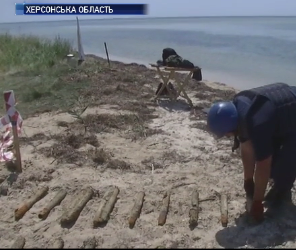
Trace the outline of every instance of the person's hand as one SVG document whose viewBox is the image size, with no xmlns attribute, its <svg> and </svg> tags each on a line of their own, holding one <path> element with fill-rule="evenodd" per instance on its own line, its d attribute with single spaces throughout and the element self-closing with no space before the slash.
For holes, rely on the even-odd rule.
<svg viewBox="0 0 296 250">
<path fill-rule="evenodd" d="M 247 198 L 252 199 L 253 199 L 254 192 L 255 186 L 253 179 L 253 178 L 249 179 L 248 179 L 244 181 L 244 189 L 246 193 Z"/>
<path fill-rule="evenodd" d="M 252 220 L 257 223 L 259 223 L 263 221 L 264 219 L 264 209 L 262 201 L 260 201 L 256 200 L 252 202 L 252 204 L 249 215 L 250 215 Z"/>
</svg>

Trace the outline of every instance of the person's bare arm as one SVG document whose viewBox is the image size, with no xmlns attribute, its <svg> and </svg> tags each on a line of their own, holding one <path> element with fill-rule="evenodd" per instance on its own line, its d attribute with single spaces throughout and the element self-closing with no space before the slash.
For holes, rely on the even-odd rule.
<svg viewBox="0 0 296 250">
<path fill-rule="evenodd" d="M 255 186 L 254 195 L 253 199 L 258 201 L 262 201 L 264 198 L 265 193 L 267 185 L 269 180 L 271 168 L 272 156 L 270 156 L 264 160 L 256 162 L 255 179 Z"/>
<path fill-rule="evenodd" d="M 253 149 L 252 144 L 250 140 L 247 141 L 241 144 L 241 157 L 244 169 L 244 180 L 254 179 L 253 178 L 255 166 L 255 158 Z"/>
</svg>

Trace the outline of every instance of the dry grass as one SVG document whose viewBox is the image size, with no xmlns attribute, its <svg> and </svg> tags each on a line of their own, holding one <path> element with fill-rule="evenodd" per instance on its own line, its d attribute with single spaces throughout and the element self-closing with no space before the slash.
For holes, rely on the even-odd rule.
<svg viewBox="0 0 296 250">
<path fill-rule="evenodd" d="M 197 85 L 199 86 L 190 85 L 197 91 L 196 94 L 194 96 L 199 99 L 201 100 L 205 100 L 211 103 L 213 102 L 222 101 L 231 101 L 236 93 L 234 91 L 230 90 L 228 90 L 214 89 L 206 85 L 205 83 L 201 82 Z"/>
<path fill-rule="evenodd" d="M 116 131 L 125 131 L 126 137 L 131 139 L 136 140 L 140 138 L 145 138 L 152 135 L 164 132 L 160 130 L 151 129 L 147 126 L 150 121 L 156 116 L 151 113 L 155 110 L 150 110 L 150 114 L 146 113 L 130 114 L 121 114 L 117 115 L 111 114 L 89 114 L 80 119 L 77 120 L 69 126 L 75 130 L 80 131 L 85 130 L 91 133 L 97 133 L 95 134 L 104 133 L 112 133 Z"/>
<path fill-rule="evenodd" d="M 91 164 L 94 166 L 104 165 L 107 168 L 113 169 L 130 170 L 130 165 L 124 161 L 113 158 L 111 153 L 102 148 L 100 148 L 100 144 L 95 134 L 73 134 L 75 133 L 60 134 L 52 136 L 47 136 L 41 132 L 30 137 L 22 137 L 21 140 L 24 143 L 30 143 L 38 141 L 56 140 L 52 146 L 48 147 L 42 147 L 38 149 L 38 152 L 49 158 L 53 158 L 52 164 L 54 161 L 58 164 L 63 163 L 74 164 L 79 166 L 83 166 L 85 164 Z M 90 144 L 93 147 L 85 147 Z"/>
<path fill-rule="evenodd" d="M 55 144 L 50 147 L 39 149 L 46 157 L 51 157 L 55 161 L 82 165 L 88 162 L 94 165 L 102 165 L 114 169 L 130 169 L 129 164 L 119 160 L 114 160 L 110 153 L 101 148 L 96 134 L 105 133 L 115 133 L 132 140 L 144 139 L 155 134 L 164 133 L 161 129 L 149 129 L 149 124 L 155 117 L 155 103 L 151 102 L 159 81 L 154 78 L 156 72 L 139 64 L 125 64 L 118 62 L 111 62 L 111 68 L 109 68 L 106 60 L 92 55 L 87 55 L 84 63 L 78 67 L 70 68 L 60 55 L 50 67 L 42 67 L 46 63 L 39 61 L 40 66 L 34 72 L 25 68 L 19 67 L 17 72 L 8 72 L 1 82 L 5 87 L 9 83 L 10 88 L 14 89 L 19 103 L 18 108 L 24 118 L 43 112 L 56 110 L 67 112 L 77 119 L 71 124 L 63 121 L 56 123 L 60 127 L 67 128 L 67 134 L 61 134 L 53 136 L 46 136 L 41 133 L 28 138 L 21 138 L 23 143 L 31 143 L 35 141 L 55 140 Z M 212 89 L 202 82 L 190 80 L 188 90 L 197 92 L 195 96 L 202 101 L 192 109 L 192 119 L 205 120 L 206 116 L 201 112 L 202 108 L 209 106 L 209 102 L 216 100 L 229 99 L 233 96 L 233 92 Z M 119 107 L 121 114 L 117 115 L 111 114 L 92 114 L 82 115 L 88 107 L 96 107 L 100 105 L 108 105 L 112 107 Z M 163 156 L 163 160 L 185 161 L 175 151 Z M 61 51 L 71 50 L 67 42 L 56 40 L 47 51 L 51 49 L 57 49 L 60 43 L 64 46 Z M 13 45 L 19 38 L 7 37 L 11 40 L 5 40 Z M 36 44 L 43 43 L 36 38 L 31 38 Z M 198 128 L 205 129 L 202 123 L 197 123 Z M 177 78 L 184 78 L 185 74 L 177 74 Z"/>
</svg>

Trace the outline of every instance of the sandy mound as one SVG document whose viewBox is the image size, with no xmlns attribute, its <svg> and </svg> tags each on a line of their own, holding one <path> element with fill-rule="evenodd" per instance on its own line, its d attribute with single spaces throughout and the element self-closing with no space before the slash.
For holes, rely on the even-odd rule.
<svg viewBox="0 0 296 250">
<path fill-rule="evenodd" d="M 259 226 L 249 227 L 241 215 L 244 211 L 243 172 L 237 153 L 231 153 L 232 142 L 227 140 L 216 141 L 204 130 L 205 116 L 200 110 L 212 101 L 233 95 L 233 91 L 224 87 L 213 83 L 197 84 L 191 88 L 190 96 L 196 105 L 195 109 L 190 111 L 185 103 L 179 101 L 174 104 L 163 101 L 157 106 L 146 102 L 150 121 L 144 124 L 139 121 L 147 120 L 147 116 L 141 116 L 141 112 L 136 114 L 131 110 L 123 110 L 121 105 L 101 105 L 90 108 L 78 118 L 68 113 L 46 113 L 25 120 L 21 146 L 24 172 L 18 176 L 2 166 L 1 171 L 0 241 L 1 247 L 10 247 L 19 234 L 26 239 L 25 248 L 49 248 L 55 239 L 62 237 L 66 248 L 81 248 L 89 241 L 95 240 L 97 248 L 171 248 L 276 247 L 295 247 L 294 232 L 296 226 L 294 209 L 289 208 L 279 217 L 267 220 Z M 79 192 L 89 186 L 97 193 L 86 205 L 74 225 L 65 227 L 60 224 L 61 217 Z M 117 201 L 107 224 L 101 228 L 92 228 L 93 220 L 103 196 L 111 186 L 117 186 L 120 191 Z M 14 210 L 43 186 L 49 186 L 49 194 L 35 204 L 19 221 L 14 221 Z M 141 214 L 133 229 L 128 228 L 128 219 L 136 194 L 140 191 L 145 191 L 145 199 Z M 68 192 L 66 198 L 52 210 L 46 220 L 39 220 L 38 213 L 62 188 Z M 191 207 L 191 194 L 196 188 L 200 193 L 200 207 L 198 225 L 194 228 L 190 227 L 188 214 Z M 228 194 L 229 201 L 229 223 L 227 228 L 222 227 L 220 221 L 220 193 Z M 158 218 L 162 204 L 163 195 L 168 189 L 172 190 L 168 216 L 164 226 L 158 226 Z"/>
</svg>

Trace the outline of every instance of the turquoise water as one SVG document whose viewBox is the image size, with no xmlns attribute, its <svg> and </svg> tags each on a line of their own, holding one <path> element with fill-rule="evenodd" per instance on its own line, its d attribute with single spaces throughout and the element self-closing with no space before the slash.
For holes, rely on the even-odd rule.
<svg viewBox="0 0 296 250">
<path fill-rule="evenodd" d="M 104 41 L 108 46 L 110 59 L 121 60 L 129 62 L 151 63 L 161 58 L 162 49 L 166 47 L 172 47 L 182 56 L 203 68 L 204 79 L 222 82 L 241 89 L 267 84 L 273 82 L 280 81 L 296 85 L 296 17 L 192 17 L 190 18 L 167 18 L 135 19 L 85 20 L 80 21 L 83 45 L 85 53 L 92 53 L 105 56 Z M 13 34 L 32 34 L 52 38 L 58 35 L 71 40 L 76 47 L 77 42 L 76 33 L 76 21 L 73 17 L 73 21 L 4 24 L 0 24 L 0 32 L 9 32 Z"/>
</svg>

